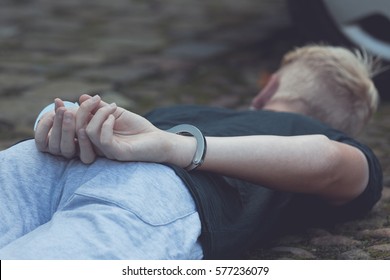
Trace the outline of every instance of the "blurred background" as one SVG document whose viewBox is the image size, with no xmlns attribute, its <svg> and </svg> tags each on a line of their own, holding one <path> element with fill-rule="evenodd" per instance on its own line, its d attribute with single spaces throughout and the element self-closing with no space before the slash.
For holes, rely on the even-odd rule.
<svg viewBox="0 0 390 280">
<path fill-rule="evenodd" d="M 277 68 L 282 54 L 294 47 L 310 42 L 323 42 L 363 47 L 375 55 L 385 60 L 390 59 L 390 13 L 389 2 L 385 0 L 364 1 L 346 0 L 229 0 L 207 1 L 181 0 L 73 0 L 61 1 L 39 0 L 1 0 L 0 8 L 0 145 L 9 138 L 21 138 L 31 135 L 31 126 L 40 109 L 57 97 L 75 102 L 81 93 L 97 93 L 141 114 L 157 106 L 164 106 L 176 103 L 192 103 L 245 108 L 252 98 L 265 83 L 269 74 Z M 383 99 L 389 98 L 388 88 L 389 70 L 375 77 Z"/>
<path fill-rule="evenodd" d="M 362 47 L 383 60 L 385 67 L 390 59 L 390 9 L 388 0 L 207 0 L 69 0 L 63 1 L 41 0 L 0 0 L 0 151 L 19 140 L 33 136 L 32 128 L 36 116 L 44 106 L 52 102 L 55 97 L 60 97 L 64 100 L 75 101 L 81 93 L 99 93 L 104 99 L 142 114 L 156 107 L 177 104 L 196 104 L 245 109 L 264 84 L 271 73 L 278 68 L 281 56 L 287 51 L 307 43 L 322 42 Z M 385 197 L 375 214 L 366 221 L 370 230 L 382 230 L 381 233 L 362 233 L 362 224 L 345 225 L 334 231 L 310 231 L 289 240 L 286 246 L 281 242 L 278 250 L 254 253 L 255 258 L 297 256 L 301 258 L 383 258 L 390 257 L 390 244 L 382 242 L 384 237 L 390 239 L 389 199 L 390 195 L 386 187 Z M 390 130 L 389 81 L 390 71 L 386 71 L 374 78 L 384 101 L 366 133 L 361 136 L 361 141 L 371 146 L 382 162 L 385 175 L 385 184 L 390 186 L 389 134 Z M 313 237 L 331 236 L 331 244 L 314 245 Z M 347 232 L 353 232 L 350 242 Z M 386 244 L 378 249 L 370 247 Z"/>
<path fill-rule="evenodd" d="M 0 8 L 0 141 L 31 136 L 31 128 L 37 115 L 43 106 L 52 102 L 55 97 L 76 102 L 80 93 L 99 93 L 103 98 L 142 114 L 154 107 L 180 103 L 191 103 L 235 107 L 247 107 L 251 99 L 259 89 L 259 77 L 266 79 L 268 72 L 277 67 L 281 55 L 295 45 L 295 36 L 291 31 L 287 5 L 285 1 L 229 0 L 208 1 L 180 0 L 161 1 L 157 0 L 72 0 L 62 1 L 40 0 L 1 0 Z"/>
</svg>

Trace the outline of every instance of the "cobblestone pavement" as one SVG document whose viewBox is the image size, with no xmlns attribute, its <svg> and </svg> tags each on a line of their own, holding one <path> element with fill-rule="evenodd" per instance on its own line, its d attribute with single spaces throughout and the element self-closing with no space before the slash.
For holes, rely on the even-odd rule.
<svg viewBox="0 0 390 280">
<path fill-rule="evenodd" d="M 216 1 L 174 0 L 72 0 L 62 1 L 40 0 L 1 0 L 0 5 L 0 149 L 4 149 L 16 141 L 32 135 L 32 125 L 41 108 L 52 101 L 54 97 L 61 97 L 66 100 L 76 101 L 80 93 L 99 93 L 103 98 L 141 114 L 157 106 L 190 103 L 237 108 L 245 108 L 261 86 L 264 77 L 276 68 L 283 53 L 300 43 L 291 25 L 284 0 L 220 0 Z M 310 229 L 298 235 L 287 235 L 270 245 L 269 249 L 253 252 L 249 258 L 348 259 L 390 259 L 390 188 L 385 188 L 383 199 L 369 216 L 361 220 L 339 225 L 330 229 Z M 390 186 L 390 154 L 388 134 L 390 130 L 390 104 L 383 104 L 368 130 L 360 139 L 372 147 L 382 162 L 385 174 L 385 184 Z"/>
</svg>

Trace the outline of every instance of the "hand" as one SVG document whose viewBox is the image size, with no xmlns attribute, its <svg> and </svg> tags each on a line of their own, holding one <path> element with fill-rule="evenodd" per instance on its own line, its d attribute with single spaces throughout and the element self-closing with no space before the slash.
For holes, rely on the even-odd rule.
<svg viewBox="0 0 390 280">
<path fill-rule="evenodd" d="M 145 161 L 162 162 L 167 160 L 168 156 L 167 150 L 172 141 L 168 140 L 168 134 L 171 138 L 173 134 L 162 131 L 153 126 L 150 122 L 140 116 L 118 107 L 114 104 L 110 105 L 101 100 L 99 96 L 82 95 L 79 101 L 81 105 L 79 108 L 65 108 L 62 100 L 58 98 L 55 101 L 55 110 L 44 115 L 39 122 L 35 135 L 35 139 L 38 150 L 56 155 L 63 156 L 67 158 L 80 157 L 81 161 L 87 164 L 92 163 L 98 155 L 104 156 L 108 158 L 123 161 Z"/>
<path fill-rule="evenodd" d="M 47 113 L 40 119 L 35 132 L 35 140 L 38 150 L 56 155 L 60 155 L 69 158 L 76 156 L 77 150 L 77 140 L 75 137 L 75 117 L 77 108 L 65 108 L 64 103 L 61 99 L 57 98 L 55 101 L 55 107 L 53 111 Z"/>
<path fill-rule="evenodd" d="M 76 129 L 79 141 L 81 137 L 88 137 L 90 141 L 89 146 L 80 147 L 80 151 L 87 150 L 98 149 L 106 158 L 122 161 L 146 161 L 161 162 L 166 159 L 166 141 L 163 141 L 166 134 L 171 134 L 160 130 L 154 126 L 144 118 L 138 115 L 119 107 L 114 104 L 108 104 L 100 100 L 99 96 L 91 97 L 87 95 L 83 95 L 80 99 L 80 107 L 76 115 Z"/>
<path fill-rule="evenodd" d="M 54 110 L 43 115 L 39 121 L 35 133 L 35 140 L 38 151 L 47 152 L 53 155 L 62 156 L 68 158 L 73 158 L 77 156 L 85 163 L 90 163 L 94 161 L 97 155 L 101 155 L 100 151 L 92 147 L 92 144 L 84 131 L 76 132 L 76 113 L 79 107 L 66 107 L 65 109 L 64 102 L 60 99 L 56 97 L 55 102 Z M 97 98 L 97 105 L 100 101 L 100 98 Z M 80 102 L 85 99 L 80 98 Z"/>
</svg>

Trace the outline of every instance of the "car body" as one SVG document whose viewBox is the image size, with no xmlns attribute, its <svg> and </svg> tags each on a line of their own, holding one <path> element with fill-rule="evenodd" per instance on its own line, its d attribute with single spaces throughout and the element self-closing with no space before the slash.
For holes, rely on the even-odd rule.
<svg viewBox="0 0 390 280">
<path fill-rule="evenodd" d="M 382 61 L 385 69 L 389 68 L 390 64 L 390 0 L 288 0 L 288 4 L 294 24 L 307 41 L 314 42 L 322 42 L 340 45 L 351 46 L 365 50 Z M 386 70 L 374 77 L 374 81 L 381 95 L 382 99 L 386 99 L 390 100 L 390 70 Z"/>
</svg>

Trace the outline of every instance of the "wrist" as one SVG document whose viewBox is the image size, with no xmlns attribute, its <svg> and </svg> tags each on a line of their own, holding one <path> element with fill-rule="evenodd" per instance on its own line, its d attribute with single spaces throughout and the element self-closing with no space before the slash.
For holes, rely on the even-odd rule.
<svg viewBox="0 0 390 280">
<path fill-rule="evenodd" d="M 191 165 L 197 146 L 197 140 L 193 137 L 186 136 L 169 132 L 165 132 L 167 139 L 168 146 L 167 151 L 166 163 L 169 163 L 185 168 Z"/>
<path fill-rule="evenodd" d="M 195 151 L 192 158 L 191 162 L 185 166 L 186 171 L 190 171 L 195 169 L 202 165 L 206 154 L 207 149 L 207 145 L 206 140 L 204 136 L 200 130 L 196 127 L 192 125 L 186 124 L 182 124 L 173 127 L 166 131 L 173 133 L 186 136 L 190 136 L 191 138 L 195 139 L 196 143 Z M 188 151 L 192 150 L 193 144 L 194 141 L 192 139 L 191 144 L 187 141 L 186 145 L 187 149 L 183 150 L 181 146 L 182 154 L 186 160 L 188 157 Z M 184 143 L 186 142 L 181 142 Z"/>
</svg>

